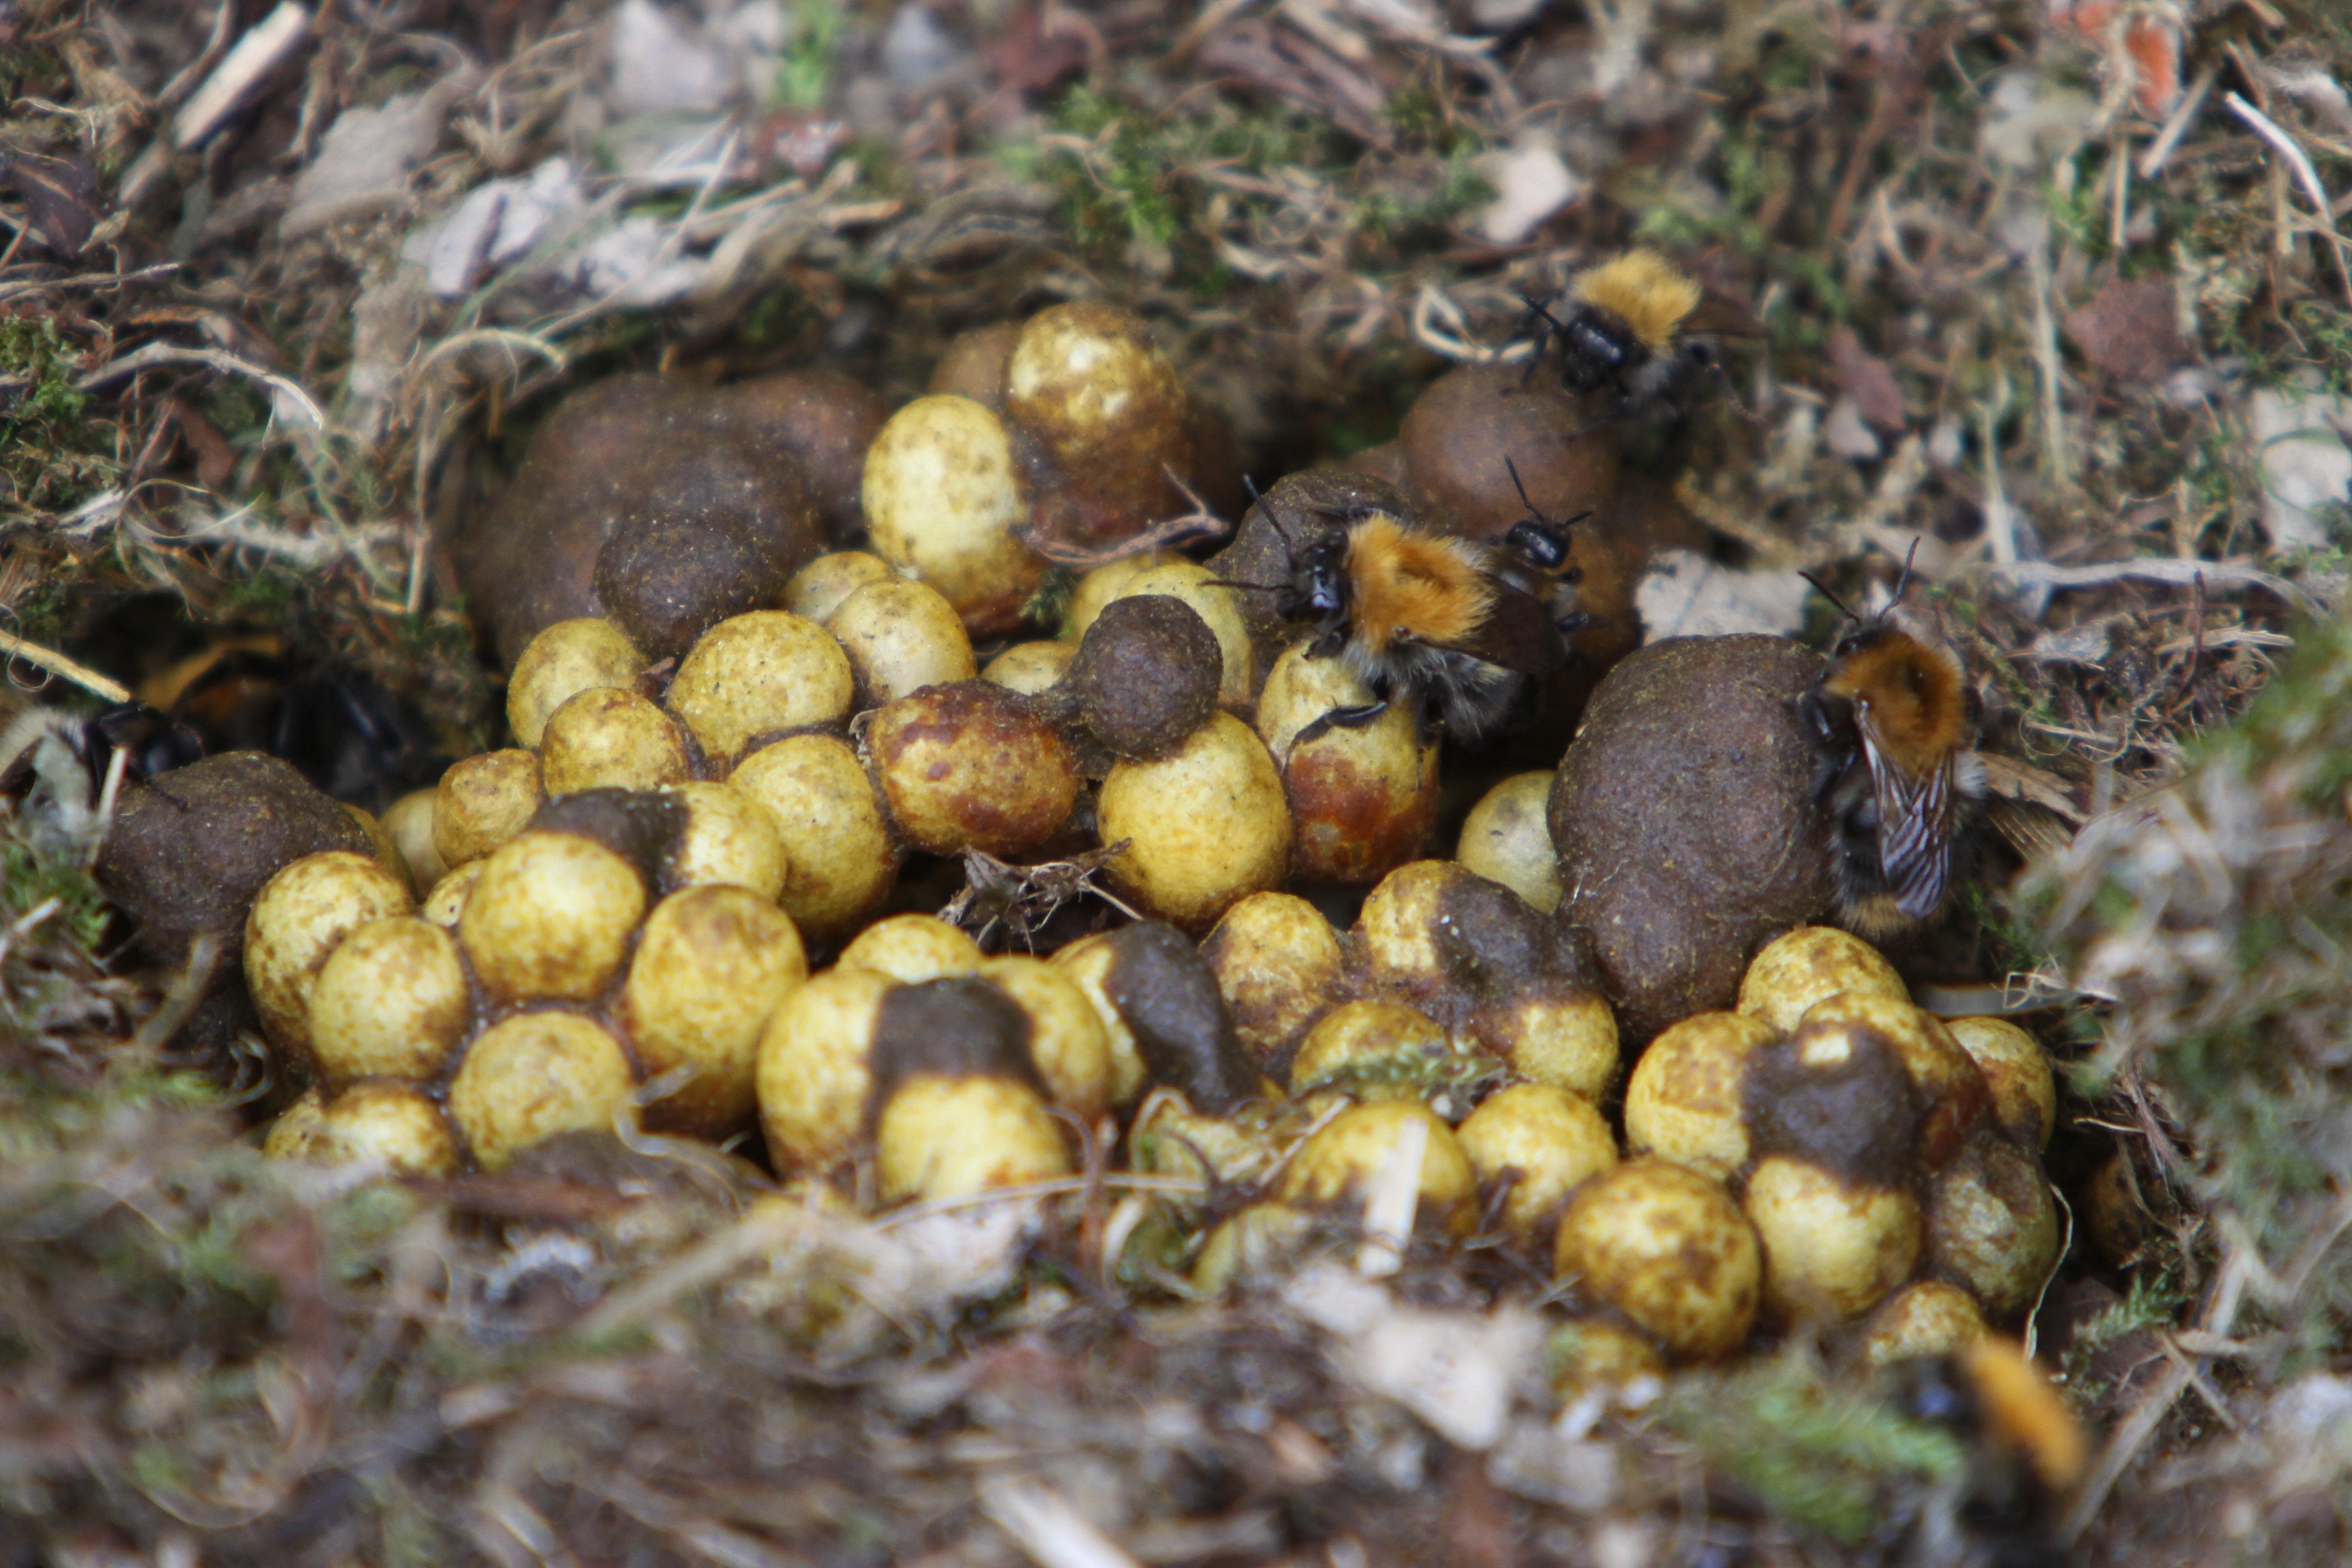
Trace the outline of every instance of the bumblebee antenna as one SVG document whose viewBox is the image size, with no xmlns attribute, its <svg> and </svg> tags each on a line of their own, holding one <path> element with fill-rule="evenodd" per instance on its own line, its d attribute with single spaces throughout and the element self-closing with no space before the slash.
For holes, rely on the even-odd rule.
<svg viewBox="0 0 2352 1568">
<path fill-rule="evenodd" d="M 1521 382 L 1522 389 L 1528 384 L 1542 359 L 1547 339 L 1561 335 L 1565 329 L 1545 306 L 1531 296 L 1522 294 L 1520 298 L 1527 310 L 1512 335 L 1513 339 L 1528 333 L 1534 322 L 1540 320 L 1546 330 L 1534 335 L 1533 346 Z"/>
<path fill-rule="evenodd" d="M 1847 619 L 1859 623 L 1862 619 L 1845 601 L 1834 593 L 1818 578 L 1808 573 L 1800 573 L 1799 575 L 1843 614 Z"/>
<path fill-rule="evenodd" d="M 1273 505 L 1261 491 L 1251 476 L 1245 474 L 1243 478 L 1244 487 L 1254 504 L 1261 510 L 1276 528 L 1288 552 L 1295 557 L 1297 549 L 1294 536 L 1290 533 L 1279 510 Z"/>
<path fill-rule="evenodd" d="M 1916 534 L 1905 558 L 1903 568 L 1889 605 L 1901 604 L 1913 571 L 1914 563 L 1920 540 Z"/>
<path fill-rule="evenodd" d="M 1561 520 L 1553 520 L 1533 503 L 1512 458 L 1506 454 L 1506 466 L 1523 505 L 1534 520 L 1549 527 L 1566 531 L 1594 514 L 1590 508 Z"/>
</svg>

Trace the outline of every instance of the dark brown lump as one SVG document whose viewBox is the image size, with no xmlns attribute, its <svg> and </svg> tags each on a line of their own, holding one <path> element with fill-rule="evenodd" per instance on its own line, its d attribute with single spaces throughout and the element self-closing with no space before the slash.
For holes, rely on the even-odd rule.
<svg viewBox="0 0 2352 1568">
<path fill-rule="evenodd" d="M 240 1031 L 257 1026 L 245 989 L 240 958 L 247 918 L 260 889 L 282 868 L 308 855 L 340 850 L 373 857 L 373 843 L 351 813 L 280 759 L 256 752 L 231 752 L 201 760 L 123 789 L 93 872 L 100 889 L 135 924 L 139 954 L 153 963 L 186 964 L 201 938 L 217 944 L 211 983 L 174 1041 L 193 1056 L 226 1049 Z"/>
<path fill-rule="evenodd" d="M 1731 1007 L 1748 962 L 1764 942 L 1827 911 L 1833 889 L 1828 833 L 1811 795 L 1812 753 L 1791 706 L 1822 668 L 1819 656 L 1783 637 L 1746 636 L 1665 640 L 1632 654 L 1601 685 L 1558 771 L 1547 814 L 1566 889 L 1559 918 L 1588 940 L 1628 1045 L 1637 1047 L 1670 1024 L 1696 1013 Z"/>
<path fill-rule="evenodd" d="M 722 388 L 718 395 L 764 458 L 782 456 L 798 465 L 830 546 L 846 544 L 866 528 L 861 499 L 866 454 L 891 412 L 882 397 L 844 373 L 824 369 L 803 369 L 766 375 Z"/>
<path fill-rule="evenodd" d="M 224 961 L 232 963 L 241 949 L 245 921 L 261 887 L 284 866 L 309 855 L 334 850 L 373 856 L 373 843 L 348 809 L 313 786 L 290 764 L 262 752 L 233 752 L 209 757 L 123 789 L 95 868 L 100 888 L 139 925 L 142 950 L 162 963 L 183 962 L 196 937 L 208 934 L 227 942 Z"/>
<path fill-rule="evenodd" d="M 628 861 L 643 879 L 654 900 L 677 889 L 676 859 L 688 826 L 688 809 L 681 796 L 661 792 L 601 787 L 565 794 L 543 805 L 526 825 L 530 830 L 574 834 L 598 844 Z"/>
<path fill-rule="evenodd" d="M 1076 696 L 1082 721 L 1105 748 L 1119 757 L 1149 760 L 1175 751 L 1214 713 L 1223 673 L 1223 654 L 1213 633 L 1193 607 L 1169 595 L 1141 595 L 1111 602 L 1087 630 L 1066 679 Z"/>
<path fill-rule="evenodd" d="M 1453 989 L 1483 1005 L 1502 1002 L 1536 992 L 1580 989 L 1590 983 L 1590 961 L 1577 937 L 1530 906 L 1511 889 L 1484 877 L 1467 874 L 1445 885 L 1438 899 L 1432 942 Z"/>
<path fill-rule="evenodd" d="M 654 658 L 677 655 L 715 621 L 774 600 L 785 578 L 827 543 L 820 515 L 845 516 L 846 464 L 842 453 L 878 409 L 845 393 L 837 406 L 816 383 L 710 390 L 634 374 L 610 378 L 572 395 L 547 416 L 502 497 L 462 522 L 451 542 L 461 584 L 484 612 L 499 654 L 510 663 L 538 631 L 561 619 L 609 614 Z"/>
<path fill-rule="evenodd" d="M 1920 1110 L 1916 1091 L 1896 1049 L 1874 1033 L 1847 1025 L 1815 1024 L 1759 1049 L 1746 1066 L 1742 1088 L 1743 1116 L 1756 1156 L 1787 1155 L 1813 1164 L 1848 1182 L 1880 1188 L 1906 1186 L 1916 1173 Z M 1840 1041 L 1842 1051 L 1811 1050 L 1816 1042 Z"/>
<path fill-rule="evenodd" d="M 892 987 L 884 996 L 876 1016 L 870 1058 L 870 1089 L 865 1116 L 869 1131 L 899 1087 L 914 1076 L 1004 1078 L 1045 1094 L 1032 1056 L 1030 1018 L 1004 991 L 982 979 L 957 976 Z"/>
<path fill-rule="evenodd" d="M 1004 321 L 970 330 L 950 340 L 938 361 L 927 388 L 929 394 L 961 395 L 980 403 L 1002 416 L 1004 411 L 1004 381 L 1006 363 L 1023 330 L 1022 321 Z"/>
<path fill-rule="evenodd" d="M 1258 1079 L 1240 1044 L 1216 979 L 1191 940 L 1171 924 L 1149 920 L 1120 928 L 1105 939 L 1115 955 L 1106 977 L 1106 992 L 1131 1035 L 1151 1081 L 1177 1088 L 1198 1112 L 1223 1116 L 1258 1093 Z"/>
<path fill-rule="evenodd" d="M 1438 379 L 1417 397 L 1403 419 L 1396 444 L 1408 493 L 1419 510 L 1454 531 L 1495 543 L 1528 513 L 1509 474 L 1514 466 L 1537 508 L 1559 521 L 1590 510 L 1596 515 L 1575 526 L 1583 545 L 1603 539 L 1620 471 L 1616 435 L 1597 402 L 1572 395 L 1539 370 L 1531 378 L 1522 365 L 1496 363 L 1461 367 Z"/>
</svg>

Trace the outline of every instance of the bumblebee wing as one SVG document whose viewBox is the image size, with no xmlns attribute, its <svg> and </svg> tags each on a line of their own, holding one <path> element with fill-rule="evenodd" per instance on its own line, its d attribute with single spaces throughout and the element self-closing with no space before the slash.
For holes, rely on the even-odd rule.
<svg viewBox="0 0 2352 1568">
<path fill-rule="evenodd" d="M 1538 677 L 1551 674 L 1566 662 L 1566 644 L 1545 602 L 1507 582 L 1496 578 L 1491 612 L 1476 635 L 1462 650 L 1508 670 Z"/>
<path fill-rule="evenodd" d="M 1879 849 L 1882 872 L 1903 916 L 1918 921 L 1931 917 L 1944 901 L 1951 869 L 1951 834 L 1954 808 L 1954 758 L 1948 755 L 1926 777 L 1911 777 L 1888 759 L 1867 703 L 1856 703 L 1855 718 L 1871 775 L 1879 818 Z"/>
</svg>

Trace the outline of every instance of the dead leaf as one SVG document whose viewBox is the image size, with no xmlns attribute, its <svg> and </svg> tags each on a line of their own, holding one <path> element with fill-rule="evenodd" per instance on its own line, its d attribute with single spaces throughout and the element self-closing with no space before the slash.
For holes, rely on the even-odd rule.
<svg viewBox="0 0 2352 1568">
<path fill-rule="evenodd" d="M 2095 367 L 2122 379 L 2144 382 L 2158 380 L 2194 353 L 2179 331 L 2172 281 L 2161 276 L 2108 282 L 2088 304 L 2068 314 L 2063 324 L 2066 335 Z"/>
<path fill-rule="evenodd" d="M 16 144 L 0 145 L 0 181 L 25 198 L 31 222 L 45 247 L 61 256 L 76 256 L 86 243 L 106 206 L 91 161 L 78 149 L 64 156 Z"/>
<path fill-rule="evenodd" d="M 225 489 L 233 476 L 236 456 L 218 429 L 203 415 L 177 398 L 166 399 L 162 406 L 163 416 L 175 425 L 195 460 L 199 485 L 216 493 Z"/>
<path fill-rule="evenodd" d="M 1900 384 L 1887 363 L 1864 348 L 1855 331 L 1843 324 L 1832 330 L 1825 353 L 1841 390 L 1853 398 L 1864 421 L 1879 431 L 1899 432 L 1908 425 L 1908 412 Z"/>
<path fill-rule="evenodd" d="M 2123 7 L 2121 0 L 2049 0 L 2052 19 L 2095 47 L 2109 48 L 2119 41 L 2121 58 L 2111 54 L 2105 63 L 2110 69 L 2126 68 L 2131 73 L 2130 87 L 2140 111 L 2152 121 L 2163 121 L 2179 98 L 2181 39 L 2179 19 L 2160 14 L 2143 14 L 2126 21 L 2119 40 L 2114 37 L 2115 23 Z"/>
</svg>

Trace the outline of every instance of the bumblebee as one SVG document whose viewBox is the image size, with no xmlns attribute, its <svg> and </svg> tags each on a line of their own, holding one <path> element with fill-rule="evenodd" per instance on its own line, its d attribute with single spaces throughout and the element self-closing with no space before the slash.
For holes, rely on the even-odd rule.
<svg viewBox="0 0 2352 1568">
<path fill-rule="evenodd" d="M 1474 743 L 1499 729 L 1531 682 L 1561 668 L 1570 656 L 1566 637 L 1591 622 L 1581 612 L 1559 613 L 1557 600 L 1578 578 L 1570 562 L 1570 530 L 1589 512 L 1558 521 L 1537 511 L 1519 486 L 1529 517 L 1511 526 L 1499 548 L 1439 531 L 1372 503 L 1308 509 L 1321 526 L 1296 532 L 1269 497 L 1255 498 L 1289 548 L 1290 575 L 1283 584 L 1230 583 L 1226 586 L 1271 593 L 1280 617 L 1308 623 L 1309 658 L 1341 658 L 1374 695 L 1371 702 L 1329 710 L 1299 731 L 1303 742 L 1332 727 L 1356 728 L 1374 722 L 1393 705 L 1412 704 L 1424 737 L 1441 732 Z"/>
<path fill-rule="evenodd" d="M 1565 307 L 1559 315 L 1533 299 L 1526 300 L 1531 321 L 1541 321 L 1547 339 L 1559 350 L 1562 383 L 1570 391 L 1586 395 L 1610 390 L 1617 395 L 1616 418 L 1635 418 L 1678 405 L 1683 392 L 1700 376 L 1724 383 L 1719 349 L 1712 339 L 1687 332 L 1685 327 L 1703 299 L 1701 289 L 1655 251 L 1642 247 L 1577 275 Z"/>
<path fill-rule="evenodd" d="M 1985 1564 L 1991 1568 L 2059 1568 L 2066 1557 L 2058 1535 L 2060 1508 L 2084 1469 L 2087 1444 L 2082 1426 L 2064 1400 L 2021 1351 L 2005 1340 L 1988 1336 L 1961 1352 L 1899 1363 L 1891 1370 L 1901 1409 L 1910 1418 L 1948 1431 L 1967 1447 L 1967 1460 L 1959 1474 L 1910 1522 L 1907 1560 L 1930 1564 Z"/>
<path fill-rule="evenodd" d="M 406 791 L 432 782 L 446 764 L 423 719 L 407 700 L 364 676 L 320 668 L 299 668 L 268 647 L 230 644 L 183 663 L 142 689 L 142 700 L 118 703 L 87 715 L 34 707 L 16 716 L 0 742 L 0 794 L 23 787 L 40 752 L 47 778 L 69 757 L 89 775 L 89 804 L 93 809 L 115 753 L 122 753 L 124 776 L 140 780 L 225 751 L 260 750 L 287 760 L 326 794 L 379 813 Z"/>
<path fill-rule="evenodd" d="M 1866 939 L 1881 942 L 1922 925 L 1941 911 L 1954 886 L 1958 840 L 1985 791 L 1985 770 L 1973 747 L 1978 711 L 1959 654 L 1900 604 L 1909 574 L 1909 562 L 1888 608 L 1864 619 L 1815 582 L 1853 623 L 1832 647 L 1830 664 L 1810 692 L 1797 700 L 1801 721 L 1816 752 L 1812 799 L 1832 819 L 1840 921 Z"/>
</svg>

